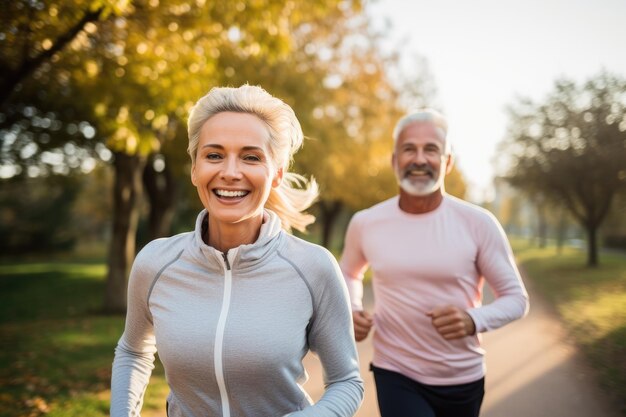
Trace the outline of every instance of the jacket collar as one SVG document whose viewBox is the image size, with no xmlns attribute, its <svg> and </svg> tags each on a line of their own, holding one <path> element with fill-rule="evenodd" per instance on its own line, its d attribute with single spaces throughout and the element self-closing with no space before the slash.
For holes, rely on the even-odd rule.
<svg viewBox="0 0 626 417">
<path fill-rule="evenodd" d="M 231 249 L 231 251 L 236 251 L 236 255 L 232 261 L 231 266 L 232 269 L 246 269 L 258 266 L 262 262 L 275 254 L 275 251 L 280 241 L 282 228 L 280 219 L 277 214 L 268 209 L 265 209 L 259 236 L 255 242 L 247 244 Z M 211 264 L 216 263 L 221 269 L 223 256 L 221 252 L 205 243 L 202 237 L 204 232 L 208 226 L 208 214 L 205 208 L 199 214 L 196 220 L 193 239 L 194 247 L 199 248 L 205 261 L 209 260 Z"/>
</svg>

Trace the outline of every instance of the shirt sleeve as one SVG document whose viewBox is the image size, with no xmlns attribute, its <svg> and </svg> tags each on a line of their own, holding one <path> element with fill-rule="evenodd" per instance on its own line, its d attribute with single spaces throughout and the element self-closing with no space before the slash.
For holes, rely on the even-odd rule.
<svg viewBox="0 0 626 417">
<path fill-rule="evenodd" d="M 350 221 L 346 234 L 344 247 L 340 262 L 340 267 L 348 290 L 351 307 L 353 311 L 363 311 L 363 306 L 362 302 L 363 296 L 363 279 L 364 273 L 368 266 L 368 262 L 364 255 L 362 248 L 362 218 L 361 213 L 356 213 Z"/>
<path fill-rule="evenodd" d="M 289 414 L 290 417 L 348 417 L 354 415 L 362 402 L 364 389 L 363 382 L 360 376 L 359 364 L 352 325 L 352 319 L 346 286 L 343 281 L 339 267 L 331 254 L 327 253 L 330 263 L 318 285 L 312 285 L 314 300 L 315 310 L 308 337 L 310 349 L 318 355 L 323 368 L 325 391 L 323 395 L 317 403 L 300 411 Z"/>
<path fill-rule="evenodd" d="M 494 293 L 495 300 L 489 304 L 468 310 L 469 314 L 475 323 L 477 332 L 482 332 L 494 330 L 526 315 L 528 311 L 528 295 L 520 276 L 510 245 L 502 228 L 498 222 L 491 214 L 487 214 L 476 232 L 479 246 L 477 261 L 477 268 Z"/>
<path fill-rule="evenodd" d="M 148 306 L 148 293 L 153 278 L 153 274 L 141 252 L 134 262 L 129 279 L 127 312 L 125 329 L 116 347 L 113 364 L 111 386 L 111 407 L 110 412 L 112 417 L 127 417 L 140 415 L 144 395 L 152 371 L 154 367 L 154 359 L 156 348 L 152 319 Z"/>
</svg>

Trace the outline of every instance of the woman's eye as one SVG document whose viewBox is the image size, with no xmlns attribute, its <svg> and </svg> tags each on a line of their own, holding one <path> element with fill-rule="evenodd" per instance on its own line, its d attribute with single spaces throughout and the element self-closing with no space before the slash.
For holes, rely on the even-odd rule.
<svg viewBox="0 0 626 417">
<path fill-rule="evenodd" d="M 211 160 L 216 160 L 221 159 L 221 155 L 217 153 L 210 153 L 206 155 L 206 159 Z"/>
<path fill-rule="evenodd" d="M 247 161 L 257 162 L 261 161 L 261 158 L 259 156 L 250 154 L 251 155 L 245 155 L 243 159 Z"/>
</svg>

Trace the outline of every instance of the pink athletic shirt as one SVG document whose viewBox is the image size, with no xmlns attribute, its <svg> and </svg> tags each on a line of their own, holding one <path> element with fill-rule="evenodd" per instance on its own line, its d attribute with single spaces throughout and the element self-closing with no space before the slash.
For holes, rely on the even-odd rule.
<svg viewBox="0 0 626 417">
<path fill-rule="evenodd" d="M 363 274 L 369 265 L 373 271 L 374 311 L 374 353 L 373 364 L 378 367 L 397 372 L 421 383 L 432 385 L 453 385 L 474 382 L 485 375 L 484 354 L 479 333 L 498 328 L 525 315 L 528 309 L 528 296 L 519 274 L 508 240 L 494 216 L 486 210 L 445 194 L 442 203 L 433 211 L 422 214 L 411 214 L 400 210 L 398 196 L 355 214 L 350 222 L 340 265 L 348 286 L 353 310 L 362 310 Z M 475 322 L 477 335 L 450 341 L 445 340 L 434 328 L 427 314 L 432 308 L 453 304 L 466 310 Z M 492 303 L 482 306 L 482 290 L 485 279 L 497 298 Z"/>
</svg>

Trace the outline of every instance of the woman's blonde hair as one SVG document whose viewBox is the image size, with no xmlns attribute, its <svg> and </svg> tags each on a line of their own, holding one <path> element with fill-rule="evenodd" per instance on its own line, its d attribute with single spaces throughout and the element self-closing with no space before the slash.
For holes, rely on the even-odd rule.
<svg viewBox="0 0 626 417">
<path fill-rule="evenodd" d="M 314 179 L 308 181 L 301 175 L 287 171 L 293 156 L 303 144 L 303 134 L 301 126 L 292 108 L 281 100 L 271 95 L 259 86 L 244 85 L 237 88 L 223 87 L 214 87 L 204 97 L 200 98 L 191 111 L 188 121 L 188 132 L 189 142 L 187 150 L 194 166 L 202 126 L 211 117 L 222 112 L 235 112 L 252 114 L 267 124 L 270 135 L 269 144 L 270 156 L 276 167 L 283 169 L 283 177 L 279 186 L 272 188 L 265 206 L 276 213 L 280 218 L 284 229 L 288 231 L 292 228 L 305 232 L 306 226 L 314 222 L 315 217 L 303 212 L 312 205 L 318 196 L 318 186 Z"/>
</svg>

